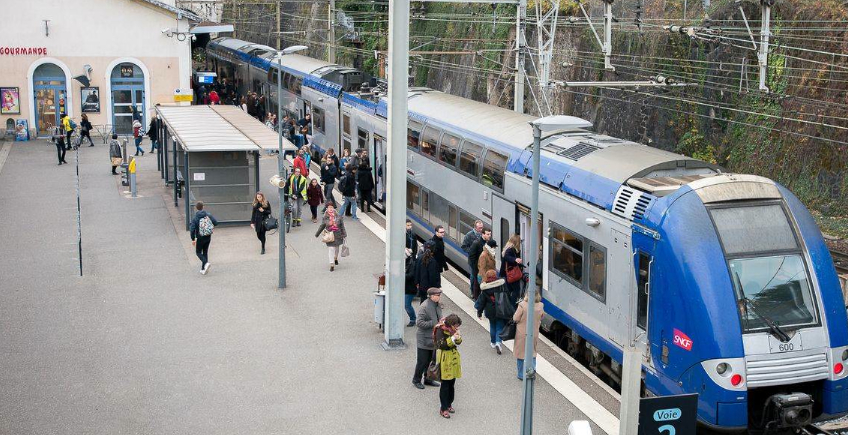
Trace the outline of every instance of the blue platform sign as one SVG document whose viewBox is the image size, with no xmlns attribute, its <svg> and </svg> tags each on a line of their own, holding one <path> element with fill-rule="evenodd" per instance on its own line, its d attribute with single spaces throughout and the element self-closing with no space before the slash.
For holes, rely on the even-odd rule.
<svg viewBox="0 0 848 435">
<path fill-rule="evenodd" d="M 687 435 L 696 434 L 698 394 L 693 394 L 645 398 L 640 399 L 638 435 Z"/>
</svg>

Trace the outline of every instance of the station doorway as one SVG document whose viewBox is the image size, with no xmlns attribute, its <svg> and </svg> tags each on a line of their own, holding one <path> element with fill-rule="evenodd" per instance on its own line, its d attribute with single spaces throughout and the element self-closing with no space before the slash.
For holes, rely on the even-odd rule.
<svg viewBox="0 0 848 435">
<path fill-rule="evenodd" d="M 111 100 L 113 117 L 112 122 L 114 132 L 119 135 L 131 135 L 133 131 L 132 124 L 134 119 L 138 119 L 146 129 L 146 104 L 144 92 L 144 83 L 145 79 L 143 71 L 136 65 L 131 63 L 122 63 L 115 66 L 111 73 Z"/>
<path fill-rule="evenodd" d="M 51 127 L 59 125 L 59 117 L 61 113 L 67 113 L 67 85 L 64 71 L 58 66 L 52 63 L 44 63 L 36 68 L 33 75 L 33 93 L 35 113 L 35 123 L 38 137 L 44 137 L 49 136 Z"/>
</svg>

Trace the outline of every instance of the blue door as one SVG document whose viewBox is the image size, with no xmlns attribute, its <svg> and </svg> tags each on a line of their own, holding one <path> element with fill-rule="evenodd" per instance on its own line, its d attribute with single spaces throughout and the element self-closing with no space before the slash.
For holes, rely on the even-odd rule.
<svg viewBox="0 0 848 435">
<path fill-rule="evenodd" d="M 59 117 L 61 113 L 67 113 L 67 96 L 66 81 L 64 71 L 56 65 L 51 63 L 46 63 L 37 67 L 33 76 L 33 102 L 35 110 L 35 124 L 38 137 L 45 137 L 51 134 L 50 128 L 59 124 Z"/>
<path fill-rule="evenodd" d="M 120 135 L 131 135 L 133 119 L 138 119 L 146 129 L 146 102 L 144 92 L 144 74 L 138 66 L 130 63 L 116 65 L 111 74 L 111 88 L 112 116 L 113 131 Z"/>
</svg>

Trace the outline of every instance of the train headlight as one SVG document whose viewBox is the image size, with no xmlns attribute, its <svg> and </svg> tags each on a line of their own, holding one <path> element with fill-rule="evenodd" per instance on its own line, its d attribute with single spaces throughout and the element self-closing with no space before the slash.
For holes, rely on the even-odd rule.
<svg viewBox="0 0 848 435">
<path fill-rule="evenodd" d="M 721 363 L 716 366 L 716 370 L 719 375 L 725 375 L 729 367 L 727 363 Z"/>
<path fill-rule="evenodd" d="M 847 349 L 842 352 L 841 357 L 842 361 L 844 361 L 848 360 L 848 349 Z"/>
</svg>

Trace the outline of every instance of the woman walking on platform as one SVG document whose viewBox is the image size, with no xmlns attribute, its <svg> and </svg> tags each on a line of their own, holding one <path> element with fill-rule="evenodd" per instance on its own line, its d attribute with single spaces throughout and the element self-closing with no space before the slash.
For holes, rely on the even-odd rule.
<svg viewBox="0 0 848 435">
<path fill-rule="evenodd" d="M 502 341 L 500 337 L 500 333 L 504 326 L 504 321 L 510 319 L 503 319 L 498 316 L 498 293 L 506 291 L 504 285 L 506 281 L 502 278 L 498 278 L 495 270 L 489 270 L 485 276 L 483 283 L 480 287 L 481 291 L 476 304 L 478 319 L 482 319 L 484 313 L 489 322 L 490 328 L 490 346 L 496 351 L 498 355 L 502 354 Z"/>
<path fill-rule="evenodd" d="M 334 271 L 334 266 L 339 264 L 338 259 L 340 251 L 340 247 L 344 245 L 346 235 L 346 231 L 344 225 L 344 217 L 337 213 L 334 202 L 331 199 L 327 204 L 326 210 L 321 223 L 315 235 L 316 238 L 323 233 L 322 241 L 326 244 L 328 248 L 329 268 L 331 272 Z"/>
<path fill-rule="evenodd" d="M 508 240 L 502 253 L 502 262 L 500 272 L 500 276 L 506 280 L 506 286 L 510 295 L 510 299 L 514 305 L 517 304 L 520 297 L 521 285 L 521 280 L 510 282 L 510 273 L 514 275 L 520 273 L 523 278 L 523 273 L 521 269 L 523 260 L 519 257 L 521 246 L 521 240 L 519 235 L 513 234 Z"/>
<path fill-rule="evenodd" d="M 317 211 L 320 204 L 324 202 L 324 196 L 321 188 L 319 184 L 317 179 L 311 179 L 310 183 L 307 189 L 307 203 L 309 204 L 312 217 L 312 222 L 315 223 L 317 222 Z"/>
<path fill-rule="evenodd" d="M 444 320 L 437 325 L 434 331 L 434 339 L 437 352 L 437 360 L 440 368 L 441 382 L 439 395 L 440 399 L 440 415 L 445 418 L 450 418 L 450 414 L 456 413 L 452 405 L 455 398 L 455 381 L 462 376 L 460 355 L 457 348 L 463 342 L 459 331 L 462 321 L 456 314 L 450 314 Z"/>
<path fill-rule="evenodd" d="M 119 175 L 116 171 L 117 167 L 123 163 L 122 149 L 118 141 L 118 135 L 113 132 L 110 142 L 109 147 L 110 159 L 111 161 L 112 175 Z"/>
<path fill-rule="evenodd" d="M 265 255 L 266 229 L 264 223 L 265 219 L 271 215 L 270 205 L 262 192 L 257 192 L 254 199 L 250 226 L 256 231 L 257 237 L 261 243 L 261 255 Z"/>
<path fill-rule="evenodd" d="M 513 316 L 513 320 L 516 324 L 516 332 L 513 351 L 517 361 L 517 378 L 522 381 L 524 377 L 525 347 L 528 324 L 527 309 L 528 311 L 528 293 L 519 304 L 517 310 Z M 534 334 L 533 353 L 531 361 L 535 369 L 536 361 L 537 347 L 539 336 L 539 331 L 542 318 L 544 315 L 544 307 L 541 301 L 541 292 L 535 292 L 534 313 Z"/>
<path fill-rule="evenodd" d="M 80 145 L 82 145 L 83 139 L 87 138 L 90 144 L 89 146 L 93 148 L 94 144 L 90 136 L 90 132 L 93 128 L 93 127 L 88 118 L 87 114 L 81 114 L 80 131 Z"/>
</svg>

